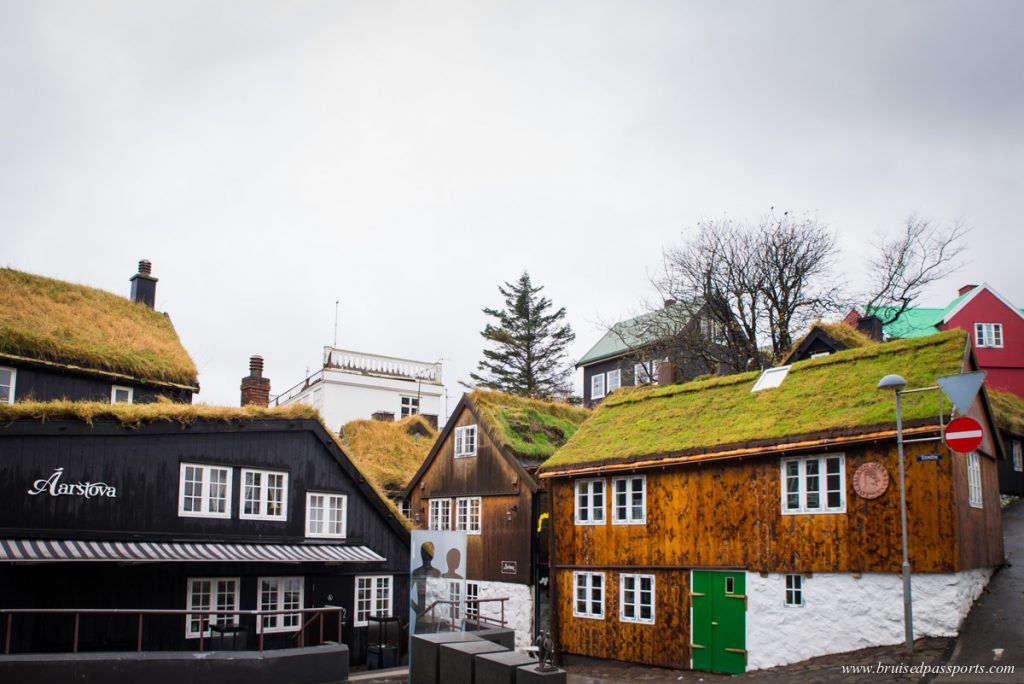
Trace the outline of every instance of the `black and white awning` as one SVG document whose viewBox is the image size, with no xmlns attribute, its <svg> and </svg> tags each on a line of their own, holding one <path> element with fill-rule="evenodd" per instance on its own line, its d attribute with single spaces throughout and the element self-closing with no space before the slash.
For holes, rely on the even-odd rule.
<svg viewBox="0 0 1024 684">
<path fill-rule="evenodd" d="M 333 545 L 200 543 L 178 542 L 148 542 L 0 539 L 0 562 L 95 561 L 138 562 L 268 562 L 293 563 L 316 562 L 377 562 L 387 560 L 366 546 Z"/>
</svg>

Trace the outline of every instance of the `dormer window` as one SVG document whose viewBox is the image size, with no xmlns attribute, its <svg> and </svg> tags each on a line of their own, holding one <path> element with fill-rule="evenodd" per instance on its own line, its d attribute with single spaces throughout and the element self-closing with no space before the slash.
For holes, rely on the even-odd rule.
<svg viewBox="0 0 1024 684">
<path fill-rule="evenodd" d="M 15 384 L 16 376 L 16 369 L 8 367 L 0 367 L 0 403 L 14 403 Z"/>
<path fill-rule="evenodd" d="M 133 404 L 133 388 L 131 387 L 113 385 L 111 392 L 111 404 L 124 403 Z"/>
<path fill-rule="evenodd" d="M 454 456 L 458 458 L 475 456 L 477 452 L 477 427 L 476 424 L 455 428 L 455 441 Z"/>
</svg>

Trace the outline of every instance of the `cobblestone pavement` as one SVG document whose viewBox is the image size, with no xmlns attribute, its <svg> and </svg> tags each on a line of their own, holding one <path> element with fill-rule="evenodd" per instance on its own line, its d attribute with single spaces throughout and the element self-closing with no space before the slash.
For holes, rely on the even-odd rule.
<svg viewBox="0 0 1024 684">
<path fill-rule="evenodd" d="M 929 638 L 916 641 L 914 655 L 907 657 L 901 645 L 871 648 L 849 653 L 825 656 L 790 665 L 734 676 L 686 670 L 675 670 L 631 665 L 614 661 L 574 658 L 566 667 L 568 684 L 608 684 L 625 683 L 658 684 L 683 683 L 724 684 L 731 681 L 740 684 L 824 684 L 834 682 L 857 684 L 887 684 L 891 682 L 931 682 L 934 677 L 913 673 L 843 672 L 843 667 L 887 665 L 885 666 L 937 665 L 945 662 L 953 643 L 953 639 Z M 353 673 L 351 679 L 362 684 L 397 684 L 407 682 L 407 672 L 402 670 L 379 673 Z M 937 677 L 936 684 L 941 684 L 941 677 Z"/>
</svg>

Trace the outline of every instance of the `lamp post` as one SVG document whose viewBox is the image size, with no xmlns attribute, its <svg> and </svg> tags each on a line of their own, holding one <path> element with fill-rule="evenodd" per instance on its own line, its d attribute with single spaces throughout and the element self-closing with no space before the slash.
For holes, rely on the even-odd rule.
<svg viewBox="0 0 1024 684">
<path fill-rule="evenodd" d="M 905 648 L 907 653 L 913 653 L 913 624 L 910 568 L 908 555 L 907 519 L 903 438 L 901 414 L 901 392 L 907 383 L 905 379 L 895 374 L 890 374 L 882 378 L 877 385 L 877 389 L 888 389 L 894 391 L 896 400 L 896 418 L 899 472 L 901 529 L 902 537 L 902 570 L 905 636 Z"/>
</svg>

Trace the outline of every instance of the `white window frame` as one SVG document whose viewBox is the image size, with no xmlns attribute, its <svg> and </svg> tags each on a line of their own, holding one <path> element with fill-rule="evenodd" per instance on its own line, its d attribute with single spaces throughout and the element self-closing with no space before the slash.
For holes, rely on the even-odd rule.
<svg viewBox="0 0 1024 684">
<path fill-rule="evenodd" d="M 783 515 L 822 514 L 846 513 L 846 489 L 845 454 L 838 454 L 821 454 L 809 456 L 783 459 L 780 463 L 780 477 L 781 509 Z M 797 490 L 799 505 L 795 508 L 787 506 L 790 483 L 788 465 L 792 463 L 798 464 Z M 828 461 L 839 460 L 839 478 L 838 489 L 829 489 Z M 840 502 L 838 506 L 828 506 L 828 495 L 830 491 L 838 491 Z M 817 492 L 807 492 L 808 479 L 817 476 Z M 819 503 L 816 507 L 808 504 L 808 494 L 817 493 Z M 817 474 L 808 474 L 808 463 L 817 463 Z"/>
<path fill-rule="evenodd" d="M 479 582 L 467 581 L 465 585 L 466 587 L 466 619 L 479 620 L 479 603 L 471 603 L 471 601 L 479 601 Z"/>
<path fill-rule="evenodd" d="M 605 383 L 605 373 L 595 373 L 591 378 L 591 391 L 590 396 L 591 400 L 602 398 L 606 396 Z"/>
<path fill-rule="evenodd" d="M 233 468 L 226 466 L 181 462 L 179 469 L 178 517 L 226 518 L 230 518 L 232 514 L 232 492 Z M 186 470 L 189 468 L 199 469 L 202 474 L 200 485 L 200 511 L 185 511 Z M 211 479 L 210 474 L 213 470 L 226 472 L 227 476 L 225 482 L 224 510 L 219 512 L 210 510 L 211 497 L 210 492 Z"/>
<path fill-rule="evenodd" d="M 804 598 L 803 575 L 795 573 L 789 573 L 784 575 L 784 599 L 783 606 L 793 608 L 805 606 Z"/>
<path fill-rule="evenodd" d="M 429 530 L 447 531 L 452 529 L 452 501 L 448 498 L 432 498 L 428 500 L 429 504 L 428 527 Z"/>
<path fill-rule="evenodd" d="M 358 627 L 367 626 L 369 616 L 383 612 L 388 617 L 393 616 L 393 577 L 389 575 L 356 575 L 355 580 L 355 597 L 354 626 Z"/>
<path fill-rule="evenodd" d="M 130 404 L 134 403 L 134 388 L 127 386 L 112 385 L 111 390 L 111 404 L 122 403 Z M 123 402 L 117 402 L 117 393 L 120 391 L 127 393 L 127 400 Z"/>
<path fill-rule="evenodd" d="M 290 577 L 259 577 L 257 584 L 257 610 L 301 610 L 304 606 L 304 578 L 300 576 Z M 257 623 L 257 633 L 295 632 L 300 629 L 303 619 L 301 612 L 270 615 L 261 615 Z M 298 582 L 298 607 L 293 607 L 285 604 L 286 585 L 291 582 Z M 275 606 L 264 606 L 264 582 L 275 586 L 276 597 Z"/>
<path fill-rule="evenodd" d="M 967 475 L 969 498 L 969 506 L 975 508 L 983 509 L 983 499 L 980 462 L 979 456 L 977 451 L 972 451 L 967 454 Z"/>
<path fill-rule="evenodd" d="M 625 622 L 655 625 L 656 583 L 655 576 L 651 574 L 642 574 L 622 573 L 619 577 L 619 622 Z M 645 593 L 649 593 L 649 603 L 650 617 L 646 619 L 641 617 L 642 609 L 645 604 L 643 600 Z M 650 590 L 645 592 L 642 588 L 642 583 L 645 579 L 650 581 Z M 633 616 L 627 616 L 627 610 L 632 605 Z M 633 581 L 633 589 L 627 589 L 628 581 Z M 632 596 L 633 602 L 627 601 L 627 594 Z"/>
<path fill-rule="evenodd" d="M 575 484 L 575 495 L 574 499 L 575 525 L 606 525 L 606 499 L 607 487 L 604 479 L 597 479 L 589 479 L 577 480 Z M 593 504 L 598 488 L 601 500 L 600 507 Z"/>
<path fill-rule="evenodd" d="M 455 428 L 454 458 L 461 458 L 472 457 L 477 455 L 477 439 L 478 433 L 476 424 L 472 424 Z M 466 443 L 471 440 L 471 445 Z"/>
<path fill-rule="evenodd" d="M 289 473 L 285 471 L 250 468 L 242 468 L 240 480 L 239 515 L 240 519 L 275 521 L 288 521 L 288 502 Z M 281 476 L 281 489 L 280 514 L 267 513 L 270 504 L 268 480 L 268 476 Z M 259 476 L 258 495 L 255 502 L 258 506 L 258 512 L 254 513 L 245 511 L 248 500 L 247 494 L 251 485 L 247 484 L 247 478 L 250 474 Z"/>
<path fill-rule="evenodd" d="M 606 373 L 606 395 L 621 387 L 621 369 L 614 369 Z"/>
<path fill-rule="evenodd" d="M 481 534 L 481 518 L 482 508 L 481 497 L 475 496 L 473 497 L 459 497 L 455 499 L 455 506 L 454 529 L 458 531 L 464 531 L 471 535 L 477 535 Z"/>
<path fill-rule="evenodd" d="M 611 500 L 613 524 L 624 525 L 646 524 L 646 475 L 633 475 L 627 476 L 612 478 L 612 491 Z M 639 492 L 641 500 L 641 517 L 635 517 L 633 513 L 633 499 L 637 482 L 639 482 Z M 625 515 L 620 515 L 619 497 L 620 489 L 624 489 L 626 498 Z"/>
<path fill-rule="evenodd" d="M 414 415 L 419 415 L 420 411 L 420 399 L 417 397 L 404 395 L 400 397 L 400 417 L 403 418 Z"/>
<path fill-rule="evenodd" d="M 605 587 L 605 572 L 580 572 L 573 572 L 573 617 L 604 620 Z M 581 588 L 584 593 L 585 610 L 581 611 L 579 606 Z M 600 603 L 600 612 L 595 612 L 593 608 L 595 601 Z M 600 578 L 599 586 L 595 586 L 594 580 Z"/>
<path fill-rule="evenodd" d="M 347 495 L 335 492 L 327 492 L 311 491 L 306 494 L 306 536 L 313 538 L 331 538 L 342 539 L 347 536 Z M 330 531 L 331 526 L 340 527 L 340 531 Z M 318 508 L 321 514 L 316 519 L 314 515 Z M 330 520 L 333 513 L 334 521 Z M 320 502 L 314 501 L 319 498 Z"/>
<path fill-rule="evenodd" d="M 239 597 L 240 577 L 189 577 L 186 583 L 186 610 L 190 611 L 195 610 L 216 610 L 235 611 L 239 610 Z M 207 594 L 210 603 L 205 606 L 197 606 L 194 602 L 194 585 L 199 583 L 209 583 Z M 193 624 L 193 614 L 187 614 L 185 621 L 185 638 L 200 638 L 200 632 Z M 223 594 L 231 597 L 232 607 L 221 607 L 220 600 L 222 593 L 220 583 L 231 583 L 234 589 Z M 206 618 L 207 629 L 203 631 L 202 637 L 209 638 L 212 633 L 208 626 L 212 623 L 219 622 L 219 615 L 211 614 L 209 615 L 195 615 L 197 619 Z M 231 625 L 239 625 L 239 614 L 234 614 L 231 618 Z"/>
<path fill-rule="evenodd" d="M 1002 348 L 1004 344 L 1002 327 L 1002 323 L 975 323 L 975 342 L 977 347 L 996 348 Z"/>
<path fill-rule="evenodd" d="M 15 399 L 15 390 L 17 373 L 17 369 L 12 367 L 6 367 L 0 366 L 0 371 L 6 371 L 10 373 L 10 379 L 9 384 L 7 387 L 6 396 L 0 393 L 0 403 L 13 404 Z"/>
<path fill-rule="evenodd" d="M 458 621 L 462 619 L 462 605 L 463 607 L 462 594 L 463 580 L 451 579 L 448 582 L 448 588 L 447 599 L 450 603 L 448 605 L 449 611 L 449 615 L 452 625 L 455 625 Z"/>
<path fill-rule="evenodd" d="M 1022 459 L 1022 445 L 1020 440 L 1013 440 L 1011 447 L 1013 470 L 1020 472 L 1024 471 L 1024 459 Z"/>
</svg>

